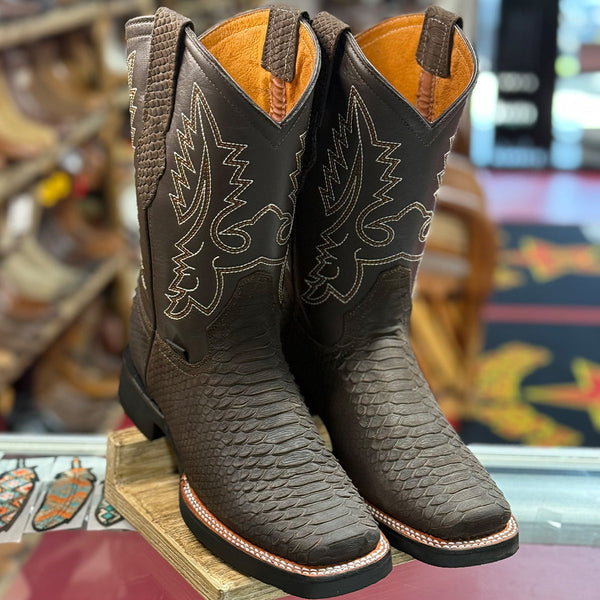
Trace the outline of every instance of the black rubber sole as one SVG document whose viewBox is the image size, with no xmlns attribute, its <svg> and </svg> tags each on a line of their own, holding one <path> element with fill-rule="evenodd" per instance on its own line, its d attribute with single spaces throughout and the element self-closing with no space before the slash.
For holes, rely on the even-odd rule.
<svg viewBox="0 0 600 600">
<path fill-rule="evenodd" d="M 305 598 L 327 598 L 341 595 L 356 591 L 375 583 L 390 573 L 392 568 L 391 557 L 389 552 L 385 558 L 350 573 L 328 576 L 308 576 L 291 573 L 254 558 L 249 554 L 229 543 L 198 520 L 180 494 L 180 510 L 185 523 L 199 541 L 214 554 L 243 574 L 256 578 L 293 595 Z"/>
<path fill-rule="evenodd" d="M 519 547 L 519 540 L 518 533 L 504 541 L 467 550 L 450 550 L 432 547 L 418 542 L 397 532 L 379 521 L 380 528 L 384 533 L 392 546 L 420 561 L 435 566 L 449 568 L 456 568 L 480 565 L 498 561 L 509 557 L 516 553 Z"/>
<path fill-rule="evenodd" d="M 391 555 L 389 550 L 378 560 L 347 572 L 337 573 L 333 575 L 304 575 L 290 572 L 258 559 L 230 543 L 200 520 L 185 500 L 180 489 L 180 510 L 183 520 L 201 544 L 216 556 L 240 572 L 274 586 L 289 594 L 306 598 L 326 598 L 346 594 L 366 587 L 382 579 L 392 571 Z M 150 440 L 165 436 L 171 441 L 167 423 L 159 408 L 146 393 L 142 382 L 137 373 L 127 347 L 123 356 L 123 366 L 120 378 L 119 397 L 121 405 L 139 430 Z M 309 570 L 324 568 L 304 567 Z"/>
</svg>

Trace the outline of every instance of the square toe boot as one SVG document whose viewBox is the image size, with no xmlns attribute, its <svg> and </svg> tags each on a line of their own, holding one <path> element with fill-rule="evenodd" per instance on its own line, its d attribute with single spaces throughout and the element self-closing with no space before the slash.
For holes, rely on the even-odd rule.
<svg viewBox="0 0 600 600">
<path fill-rule="evenodd" d="M 283 341 L 289 364 L 310 407 L 321 414 L 330 433 L 334 451 L 393 545 L 421 560 L 440 566 L 465 566 L 497 560 L 513 554 L 518 547 L 517 526 L 505 498 L 480 463 L 466 447 L 444 417 L 418 365 L 409 340 L 411 292 L 433 214 L 435 197 L 462 109 L 476 78 L 476 58 L 454 15 L 433 6 L 425 13 L 391 18 L 354 38 L 342 22 L 323 12 L 312 21 L 324 54 L 321 104 L 315 103 L 318 127 L 312 144 L 313 163 L 298 198 L 293 246 L 293 310 Z"/>
<path fill-rule="evenodd" d="M 359 589 L 384 577 L 391 569 L 389 545 L 349 478 L 323 443 L 285 361 L 281 345 L 282 272 L 287 260 L 298 186 L 314 91 L 320 68 L 320 47 L 305 17 L 298 11 L 281 7 L 251 11 L 224 22 L 198 37 L 187 19 L 168 9 L 128 22 L 127 31 L 130 100 L 142 258 L 142 267 L 131 315 L 129 349 L 125 352 L 120 387 L 120 402 L 139 429 L 149 438 L 166 435 L 174 448 L 180 468 L 180 509 L 184 521 L 203 545 L 234 568 L 297 596 L 328 597 Z"/>
</svg>

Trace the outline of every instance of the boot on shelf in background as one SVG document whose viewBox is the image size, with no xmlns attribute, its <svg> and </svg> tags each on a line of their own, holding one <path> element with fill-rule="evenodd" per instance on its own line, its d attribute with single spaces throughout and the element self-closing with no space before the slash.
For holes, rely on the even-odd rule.
<svg viewBox="0 0 600 600">
<path fill-rule="evenodd" d="M 40 41 L 32 46 L 29 52 L 34 70 L 42 88 L 71 114 L 78 118 L 84 117 L 106 104 L 106 99 L 99 91 L 88 85 L 89 82 L 82 81 L 80 75 L 68 67 L 63 54 L 58 40 L 53 39 Z"/>
<path fill-rule="evenodd" d="M 499 560 L 516 552 L 518 545 L 517 525 L 502 493 L 445 419 L 418 366 L 409 341 L 411 292 L 433 214 L 434 200 L 462 109 L 475 81 L 477 67 L 474 53 L 452 14 L 431 6 L 427 13 L 391 18 L 354 38 L 342 22 L 323 12 L 312 22 L 324 55 L 323 81 L 330 83 L 318 111 L 314 164 L 299 195 L 293 242 L 294 307 L 284 338 L 287 359 L 309 405 L 322 415 L 331 437 L 334 453 L 365 499 L 392 544 L 423 561 L 440 566 L 463 566 Z"/>
<path fill-rule="evenodd" d="M 41 246 L 36 238 L 28 235 L 19 243 L 18 247 L 2 260 L 0 267 L 0 277 L 8 282 L 23 296 L 38 302 L 55 303 L 74 291 L 82 282 L 85 275 L 83 271 L 65 264 L 50 254 L 45 248 Z"/>
<path fill-rule="evenodd" d="M 303 15 L 295 9 L 279 8 L 253 10 L 222 23 L 198 38 L 187 20 L 169 9 L 159 9 L 155 16 L 131 20 L 127 26 L 131 111 L 143 266 L 131 314 L 129 349 L 125 352 L 120 388 L 120 402 L 139 429 L 150 439 L 166 434 L 173 445 L 181 468 L 180 507 L 184 521 L 203 545 L 234 568 L 298 596 L 319 597 L 343 594 L 377 581 L 391 571 L 389 547 L 355 488 L 321 439 L 283 357 L 280 336 L 282 277 L 287 259 L 304 148 L 320 61 L 319 44 Z"/>
<path fill-rule="evenodd" d="M 10 160 L 20 160 L 34 158 L 50 150 L 57 144 L 58 140 L 54 131 L 44 124 L 32 121 L 23 115 L 19 107 L 10 92 L 10 88 L 1 69 L 0 72 L 0 115 L 0 154 Z"/>
<path fill-rule="evenodd" d="M 20 19 L 41 13 L 44 9 L 44 4 L 42 1 L 34 0 L 0 0 L 0 22 L 15 19 Z"/>
</svg>

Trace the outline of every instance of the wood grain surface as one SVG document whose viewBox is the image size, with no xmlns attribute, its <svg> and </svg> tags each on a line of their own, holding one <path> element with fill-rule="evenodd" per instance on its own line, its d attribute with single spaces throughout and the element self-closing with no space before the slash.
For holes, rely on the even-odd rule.
<svg viewBox="0 0 600 600">
<path fill-rule="evenodd" d="M 207 600 L 270 600 L 287 596 L 284 592 L 273 587 L 239 573 L 215 557 L 199 543 L 184 523 L 179 512 L 179 478 L 176 461 L 169 443 L 163 438 L 150 442 L 135 428 L 130 428 L 109 434 L 107 452 L 106 497 L 160 554 Z M 411 557 L 393 550 L 393 561 L 395 565 L 410 561 Z"/>
</svg>

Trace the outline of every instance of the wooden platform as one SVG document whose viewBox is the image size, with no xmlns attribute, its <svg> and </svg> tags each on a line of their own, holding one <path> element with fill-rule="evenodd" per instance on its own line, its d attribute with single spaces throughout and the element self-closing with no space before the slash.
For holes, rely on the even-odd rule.
<svg viewBox="0 0 600 600">
<path fill-rule="evenodd" d="M 144 537 L 206 600 L 270 600 L 287 596 L 284 592 L 254 579 L 245 576 L 232 569 L 215 557 L 198 542 L 183 522 L 179 512 L 178 501 L 179 478 L 174 457 L 170 445 L 164 438 L 150 442 L 134 427 L 109 434 L 107 452 L 106 497 Z M 410 557 L 394 550 L 392 559 L 395 565 L 409 561 Z"/>
</svg>

